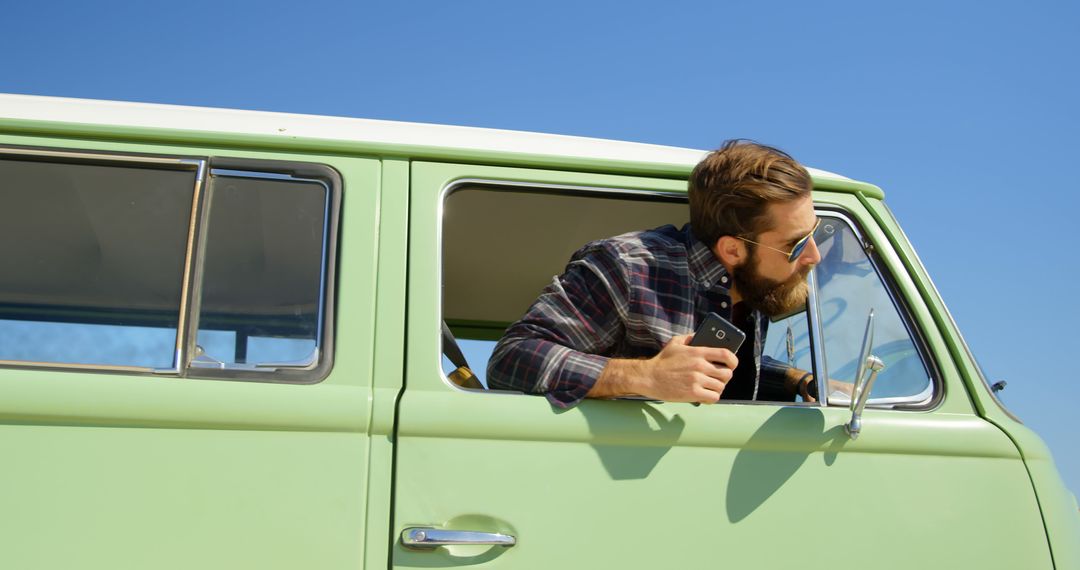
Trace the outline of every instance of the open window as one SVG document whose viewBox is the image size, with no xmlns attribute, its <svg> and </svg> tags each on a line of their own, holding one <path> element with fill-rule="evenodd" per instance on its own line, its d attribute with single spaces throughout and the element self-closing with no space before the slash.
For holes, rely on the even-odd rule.
<svg viewBox="0 0 1080 570">
<path fill-rule="evenodd" d="M 443 316 L 480 383 L 486 387 L 485 369 L 495 344 L 509 324 L 520 318 L 552 278 L 561 273 L 573 253 L 588 242 L 628 232 L 670 224 L 680 227 L 689 220 L 685 194 L 592 188 L 545 188 L 492 183 L 469 182 L 451 188 L 446 194 L 443 213 Z M 456 367 L 444 357 L 443 369 L 448 375 Z"/>
</svg>

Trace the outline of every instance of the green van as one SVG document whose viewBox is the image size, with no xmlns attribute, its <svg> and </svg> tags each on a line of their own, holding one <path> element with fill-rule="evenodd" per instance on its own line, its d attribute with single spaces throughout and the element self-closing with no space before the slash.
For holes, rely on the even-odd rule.
<svg viewBox="0 0 1080 570">
<path fill-rule="evenodd" d="M 806 310 L 771 323 L 766 352 L 774 358 L 856 386 L 857 397 L 821 392 L 818 403 L 751 402 L 703 406 L 633 400 L 587 401 L 568 411 L 554 410 L 543 397 L 484 389 L 484 362 L 503 329 L 520 315 L 576 248 L 594 238 L 686 220 L 685 180 L 701 151 L 550 135 L 352 119 L 10 95 L 0 96 L 0 280 L 0 568 L 517 568 L 1080 568 L 1080 515 L 1043 442 L 999 404 L 877 186 L 812 169 L 823 237 Z M 442 351 L 454 336 L 479 378 L 469 386 Z"/>
</svg>

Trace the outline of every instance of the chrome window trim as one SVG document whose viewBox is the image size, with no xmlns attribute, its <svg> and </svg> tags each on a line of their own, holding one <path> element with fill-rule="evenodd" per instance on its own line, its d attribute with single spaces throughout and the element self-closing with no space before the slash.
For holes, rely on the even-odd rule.
<svg viewBox="0 0 1080 570">
<path fill-rule="evenodd" d="M 161 157 L 118 153 L 114 154 L 88 151 L 8 147 L 0 147 L 0 157 L 10 156 L 15 158 L 34 159 L 45 158 L 44 162 L 102 163 L 112 165 L 158 166 L 172 170 L 194 170 L 193 207 L 190 213 L 188 238 L 185 248 L 185 263 L 182 279 L 172 368 L 156 368 L 115 365 L 102 365 L 58 362 L 56 363 L 0 360 L 0 366 L 18 368 L 48 368 L 102 372 L 145 373 L 161 375 L 180 375 L 184 356 L 183 335 L 189 297 L 188 282 L 193 246 L 193 233 L 196 217 L 195 207 L 198 203 L 200 192 L 206 177 L 208 160 L 201 158 Z"/>
<path fill-rule="evenodd" d="M 535 183 L 524 181 L 510 181 L 480 178 L 461 178 L 450 182 L 440 190 L 436 212 L 436 223 L 437 281 L 441 290 L 444 279 L 444 241 L 444 213 L 446 202 L 450 195 L 467 187 L 510 188 L 514 191 L 542 190 L 536 194 L 563 194 L 607 197 L 628 196 L 635 196 L 661 200 L 684 201 L 688 198 L 686 192 L 666 191 L 565 184 Z M 443 370 L 441 361 L 443 355 L 440 347 L 435 360 L 442 382 L 454 390 L 467 393 L 503 396 L 535 396 L 535 394 L 506 390 L 482 390 L 463 388 L 451 381 Z M 442 322 L 444 312 L 442 295 L 439 295 L 436 303 L 438 318 Z M 435 345 L 441 347 L 441 329 L 437 327 L 432 333 L 436 341 Z"/>
<path fill-rule="evenodd" d="M 944 384 L 941 379 L 940 371 L 923 335 L 916 323 L 907 302 L 897 288 L 891 272 L 887 270 L 871 251 L 866 251 L 866 244 L 873 246 L 855 220 L 839 206 L 822 205 L 815 208 L 815 215 L 836 218 L 846 224 L 863 246 L 863 251 L 906 329 L 909 337 L 919 356 L 930 382 L 928 388 L 916 395 L 905 397 L 895 397 L 871 399 L 867 401 L 867 406 L 887 409 L 902 406 L 913 409 L 926 409 L 935 405 L 935 401 L 944 390 Z M 834 404 L 829 404 L 826 399 L 825 405 L 829 407 L 847 407 L 850 401 L 838 401 Z M 823 331 L 818 331 L 823 346 Z M 823 383 L 819 383 L 819 393 L 821 393 Z M 820 320 L 815 327 L 820 327 Z M 821 365 L 825 366 L 824 358 Z"/>
<path fill-rule="evenodd" d="M 71 159 L 83 161 L 102 162 L 117 162 L 180 167 L 182 169 L 193 167 L 197 168 L 197 176 L 200 180 L 204 177 L 207 161 L 200 158 L 192 158 L 145 156 L 135 154 L 113 153 L 86 151 L 9 147 L 0 147 L 0 155 L 11 155 L 29 158 L 41 157 L 56 159 Z"/>
<path fill-rule="evenodd" d="M 440 226 L 441 230 L 441 217 L 445 200 L 451 193 L 462 190 L 461 186 L 470 185 L 481 185 L 491 187 L 501 187 L 526 190 L 537 189 L 552 191 L 556 194 L 561 193 L 571 193 L 589 195 L 595 194 L 634 195 L 662 199 L 676 199 L 681 201 L 687 199 L 687 192 L 653 190 L 583 185 L 540 183 L 532 183 L 525 181 L 501 181 L 492 179 L 474 178 L 462 178 L 447 184 L 440 192 L 439 208 L 437 213 L 440 217 Z"/>
<path fill-rule="evenodd" d="M 814 378 L 829 378 L 828 372 L 827 361 L 822 340 L 824 336 L 822 327 L 821 312 L 818 293 L 816 267 L 808 274 L 809 282 L 808 310 L 809 326 L 811 333 L 810 338 Z M 819 406 L 827 406 L 828 382 L 817 382 L 817 402 Z M 821 212 L 816 209 L 815 213 L 820 216 Z"/>
<path fill-rule="evenodd" d="M 11 368 L 44 369 L 55 369 L 100 372 L 114 372 L 148 374 L 172 374 L 169 369 L 157 369 L 145 367 L 114 365 L 102 365 L 60 362 L 21 361 L 15 360 L 0 360 L 0 367 Z"/>
<path fill-rule="evenodd" d="M 199 228 L 201 197 L 202 191 L 205 185 L 206 161 L 201 161 L 196 180 L 191 207 L 184 268 L 182 279 L 179 320 L 177 327 L 176 346 L 173 369 L 167 371 L 180 376 L 187 365 L 190 354 L 184 336 L 187 321 L 190 315 L 190 305 L 192 298 L 192 285 L 195 256 L 195 241 L 200 238 Z"/>
</svg>

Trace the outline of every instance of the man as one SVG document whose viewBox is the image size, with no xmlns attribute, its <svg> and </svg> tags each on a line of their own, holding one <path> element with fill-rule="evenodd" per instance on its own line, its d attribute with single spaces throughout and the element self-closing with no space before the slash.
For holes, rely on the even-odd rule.
<svg viewBox="0 0 1080 570">
<path fill-rule="evenodd" d="M 489 387 L 545 394 L 554 405 L 569 408 L 584 398 L 640 396 L 664 401 L 714 403 L 721 399 L 793 401 L 796 394 L 812 398 L 811 375 L 761 357 L 769 316 L 785 314 L 805 304 L 807 293 L 806 275 L 821 258 L 813 238 L 818 222 L 813 209 L 808 171 L 783 151 L 737 139 L 709 154 L 694 168 L 689 181 L 690 224 L 679 230 L 671 225 L 592 242 L 574 254 L 564 273 L 545 289 L 522 319 L 510 326 L 494 350 L 487 372 Z M 693 331 L 709 312 L 717 312 L 748 334 L 737 355 L 726 349 L 689 346 Z"/>
</svg>

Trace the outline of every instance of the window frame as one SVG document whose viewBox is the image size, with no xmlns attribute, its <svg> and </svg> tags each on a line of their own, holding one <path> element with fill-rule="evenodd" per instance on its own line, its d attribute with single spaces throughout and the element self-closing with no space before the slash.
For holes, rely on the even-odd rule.
<svg viewBox="0 0 1080 570">
<path fill-rule="evenodd" d="M 641 201 L 669 201 L 686 202 L 688 198 L 686 192 L 565 184 L 559 184 L 480 178 L 463 178 L 452 181 L 440 190 L 436 212 L 437 220 L 436 234 L 437 244 L 437 274 L 440 287 L 445 283 L 446 272 L 444 265 L 445 254 L 444 241 L 445 207 L 448 199 L 455 193 L 463 190 L 480 189 L 531 194 L 561 195 L 596 198 L 626 196 L 634 196 Z M 442 365 L 443 354 L 441 349 L 435 358 L 442 382 L 453 390 L 469 393 L 503 395 L 536 396 L 522 392 L 507 390 L 476 389 L 459 386 L 449 378 Z M 446 322 L 445 315 L 444 300 L 441 295 L 438 300 L 438 313 L 440 322 Z M 434 332 L 439 348 L 442 344 L 441 329 Z"/>
<path fill-rule="evenodd" d="M 39 162 L 190 171 L 194 172 L 194 185 L 184 257 L 172 367 L 165 368 L 119 365 L 105 365 L 71 362 L 47 362 L 16 360 L 0 360 L 0 368 L 129 374 L 151 376 L 253 381 L 268 383 L 315 384 L 326 378 L 333 367 L 337 252 L 343 184 L 341 174 L 329 165 L 296 161 L 210 156 L 185 156 L 134 152 L 13 145 L 0 145 L 0 157 Z M 191 366 L 197 332 L 206 243 L 211 172 L 225 170 L 258 175 L 282 176 L 321 183 L 328 191 L 324 228 L 317 351 L 318 357 L 313 365 L 302 368 L 284 368 L 257 370 L 213 369 Z"/>
<path fill-rule="evenodd" d="M 192 245 L 194 214 L 203 190 L 208 161 L 205 157 L 189 157 L 87 150 L 0 145 L 0 156 L 35 162 L 174 170 L 194 170 L 194 184 L 191 210 L 189 214 L 188 237 L 184 253 L 184 263 L 172 364 L 171 368 L 154 368 L 138 366 L 89 364 L 85 363 L 0 360 L 0 367 L 40 369 L 54 369 L 78 371 L 165 375 L 180 375 L 182 371 L 183 338 L 190 299 L 188 295 L 193 252 Z"/>
<path fill-rule="evenodd" d="M 922 332 L 917 325 L 908 303 L 895 282 L 895 278 L 878 255 L 877 250 L 856 218 L 855 213 L 836 205 L 825 203 L 815 203 L 815 213 L 837 218 L 848 226 L 863 245 L 863 249 L 906 329 L 926 370 L 931 383 L 931 397 L 925 401 L 876 404 L 870 399 L 868 406 L 883 409 L 926 411 L 938 407 L 944 399 L 944 389 L 939 366 Z M 674 201 L 687 202 L 688 196 L 683 192 L 679 192 L 581 185 L 538 183 L 478 178 L 462 178 L 451 182 L 441 189 L 437 208 L 437 272 L 439 283 L 444 283 L 446 274 L 444 243 L 445 205 L 454 193 L 462 190 L 481 189 L 538 194 L 593 197 L 635 197 L 640 200 Z M 820 309 L 817 305 L 817 278 L 813 275 L 812 293 L 807 312 L 814 374 L 828 374 L 820 326 Z M 460 386 L 450 380 L 442 365 L 442 351 L 435 356 L 442 382 L 453 390 L 462 392 L 528 396 L 533 394 L 503 390 L 473 389 Z M 818 402 L 736 402 L 742 404 L 765 404 L 842 408 L 840 404 L 828 405 L 825 397 L 826 383 L 820 383 Z M 445 310 L 441 295 L 438 302 L 440 321 L 445 321 Z M 436 346 L 442 346 L 440 330 L 432 332 L 438 340 Z"/>
<path fill-rule="evenodd" d="M 862 249 L 903 324 L 925 368 L 930 381 L 931 394 L 928 399 L 883 403 L 875 403 L 874 399 L 867 400 L 867 407 L 882 409 L 928 411 L 939 407 L 944 398 L 944 385 L 939 364 L 935 359 L 923 332 L 919 327 L 909 304 L 896 282 L 895 277 L 878 253 L 878 246 L 872 242 L 854 214 L 840 206 L 829 204 L 815 204 L 815 214 L 819 217 L 831 217 L 845 223 L 862 245 Z M 821 325 L 818 284 L 815 269 L 813 273 L 810 303 L 812 335 L 812 346 L 815 370 L 822 370 L 827 378 L 828 368 Z M 818 386 L 818 399 L 824 407 L 839 408 L 848 407 L 849 403 L 827 404 L 827 383 L 821 382 Z"/>
<path fill-rule="evenodd" d="M 310 384 L 319 382 L 328 376 L 334 361 L 334 326 L 336 287 L 336 267 L 342 188 L 342 177 L 334 168 L 323 164 L 261 159 L 248 159 L 214 156 L 209 159 L 205 198 L 200 204 L 198 240 L 195 257 L 197 263 L 192 285 L 193 301 L 189 307 L 185 352 L 188 358 L 183 376 L 193 378 L 256 381 L 273 383 Z M 211 180 L 215 171 L 229 171 L 229 177 L 287 179 L 320 182 L 327 190 L 327 208 L 324 214 L 323 258 L 320 291 L 319 327 L 320 331 L 316 347 L 318 357 L 314 364 L 301 367 L 285 367 L 256 370 L 236 368 L 211 368 L 191 365 L 197 340 L 204 276 L 204 262 L 207 244 L 209 210 L 206 206 L 213 194 Z"/>
</svg>

